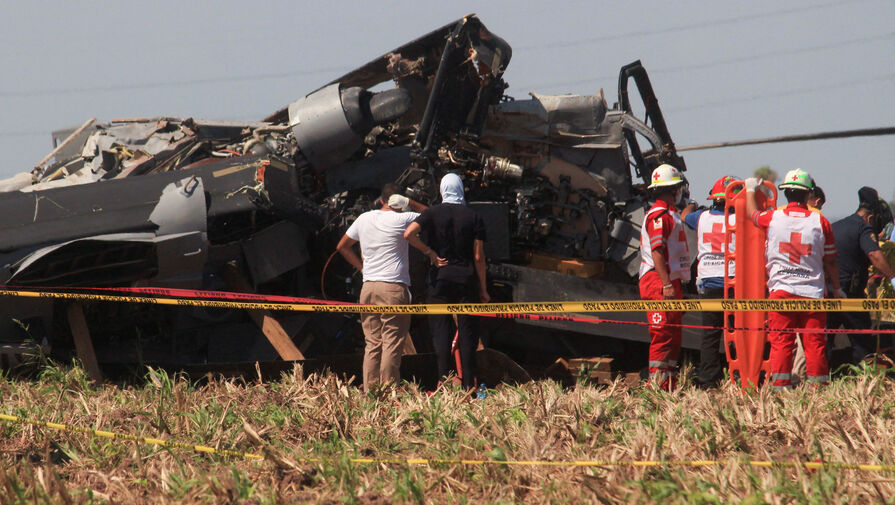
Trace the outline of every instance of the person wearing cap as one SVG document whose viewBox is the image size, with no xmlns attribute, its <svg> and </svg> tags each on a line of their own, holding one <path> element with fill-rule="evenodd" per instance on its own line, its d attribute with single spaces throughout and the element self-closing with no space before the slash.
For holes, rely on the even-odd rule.
<svg viewBox="0 0 895 505">
<path fill-rule="evenodd" d="M 678 169 L 668 164 L 662 164 L 653 170 L 648 190 L 655 202 L 645 215 L 641 231 L 641 259 L 639 289 L 642 300 L 683 299 L 682 282 L 690 281 L 690 256 L 682 221 L 676 207 L 682 200 L 686 183 Z M 682 337 L 681 328 L 682 312 L 670 311 L 646 311 L 650 337 L 649 354 L 649 384 L 664 389 L 671 389 L 676 385 Z"/>
<path fill-rule="evenodd" d="M 708 198 L 712 203 L 710 209 L 698 209 L 689 211 L 693 204 L 684 209 L 682 213 L 686 225 L 697 232 L 697 278 L 696 285 L 700 298 L 709 299 L 720 299 L 724 297 L 725 253 L 725 245 L 731 252 L 734 248 L 733 236 L 728 243 L 724 240 L 727 227 L 725 219 L 726 186 L 736 180 L 733 176 L 725 175 L 716 181 L 709 193 Z M 724 357 L 721 347 L 723 332 L 723 311 L 704 311 L 702 315 L 702 324 L 711 328 L 703 336 L 701 344 L 698 383 L 701 387 L 717 387 L 721 380 Z M 731 260 L 728 266 L 727 276 L 734 276 L 734 264 Z"/>
<path fill-rule="evenodd" d="M 807 202 L 807 209 L 814 212 L 822 213 L 822 209 L 825 203 L 825 194 L 821 187 L 816 185 L 816 182 L 810 193 Z M 778 206 L 778 209 L 783 209 L 788 205 L 784 204 Z"/>
<path fill-rule="evenodd" d="M 422 211 L 425 207 L 399 194 L 400 188 L 397 184 L 386 184 L 380 195 L 381 208 L 361 214 L 347 230 L 337 245 L 337 250 L 348 262 L 363 274 L 363 284 L 359 300 L 361 304 L 383 305 L 410 304 L 410 287 L 408 243 L 404 238 L 404 230 L 421 214 L 406 210 L 411 207 Z M 365 313 L 360 316 L 366 343 L 363 364 L 363 383 L 366 392 L 378 384 L 399 383 L 401 357 L 410 326 L 410 315 Z M 440 258 L 431 250 L 428 259 L 434 263 Z M 360 243 L 361 256 L 354 251 L 354 245 Z"/>
<path fill-rule="evenodd" d="M 848 298 L 864 298 L 868 277 L 868 267 L 872 264 L 887 280 L 891 284 L 895 287 L 895 274 L 880 249 L 875 227 L 880 224 L 884 213 L 876 189 L 864 186 L 858 191 L 859 199 L 859 207 L 855 213 L 836 222 L 832 226 L 836 239 L 837 258 L 839 273 L 839 282 Z M 869 329 L 871 324 L 869 312 L 832 312 L 828 317 L 828 327 L 835 329 L 842 327 L 849 329 Z M 851 364 L 856 364 L 876 350 L 876 339 L 874 335 L 866 334 L 848 334 L 852 350 Z"/>
<path fill-rule="evenodd" d="M 880 213 L 877 220 L 876 228 L 879 241 L 882 242 L 889 240 L 890 242 L 893 228 L 893 219 L 894 219 L 891 207 L 889 205 L 883 198 L 879 198 L 879 205 Z"/>
<path fill-rule="evenodd" d="M 788 203 L 784 209 L 771 209 L 758 213 L 755 190 L 764 183 L 752 176 L 744 181 L 746 196 L 746 210 L 754 224 L 767 231 L 766 252 L 769 300 L 810 299 L 822 299 L 824 295 L 826 281 L 831 281 L 833 297 L 840 298 L 845 296 L 839 284 L 834 233 L 829 222 L 822 214 L 808 210 L 807 202 L 814 184 L 809 174 L 800 168 L 788 172 L 779 187 L 783 191 Z M 772 387 L 777 390 L 793 388 L 792 373 L 796 334 L 797 329 L 822 330 L 825 326 L 827 313 L 818 311 L 784 312 L 768 311 L 768 339 L 770 343 L 770 363 Z M 826 352 L 827 341 L 825 333 L 818 331 L 804 331 L 801 336 L 806 360 L 807 382 L 819 385 L 829 384 L 829 367 Z"/>
<path fill-rule="evenodd" d="M 796 339 L 796 350 L 794 356 L 794 360 L 792 376 L 793 384 L 796 385 L 806 379 L 805 356 L 801 337 Z M 826 200 L 824 190 L 813 180 L 814 185 L 807 200 L 807 206 L 810 211 L 821 213 Z M 787 205 L 780 205 L 777 209 L 784 209 Z"/>
<path fill-rule="evenodd" d="M 484 222 L 481 216 L 466 205 L 463 181 L 458 174 L 447 173 L 440 182 L 441 203 L 427 209 L 407 228 L 404 235 L 411 245 L 427 254 L 436 251 L 440 261 L 432 263 L 429 271 L 428 302 L 439 304 L 479 302 L 487 303 L 491 300 L 487 289 L 485 248 L 486 234 Z M 431 329 L 440 382 L 444 382 L 453 369 L 452 342 L 456 332 L 462 372 L 462 386 L 469 391 L 476 387 L 476 353 L 478 338 L 473 329 L 474 319 L 471 315 L 457 314 L 456 319 L 456 328 L 452 314 L 429 315 L 429 324 Z"/>
<path fill-rule="evenodd" d="M 825 204 L 826 200 L 824 191 L 821 187 L 815 184 L 807 203 L 810 210 L 817 212 L 822 212 L 822 209 Z"/>
</svg>

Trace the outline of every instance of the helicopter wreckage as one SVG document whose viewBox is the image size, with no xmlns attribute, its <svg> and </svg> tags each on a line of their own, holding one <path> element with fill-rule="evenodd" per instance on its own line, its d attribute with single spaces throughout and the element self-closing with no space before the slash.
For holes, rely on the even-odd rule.
<svg viewBox="0 0 895 505">
<path fill-rule="evenodd" d="M 648 205 L 645 188 L 652 169 L 665 162 L 683 169 L 647 75 L 639 60 L 620 69 L 618 102 L 610 107 L 603 96 L 537 95 L 521 101 L 506 96 L 502 76 L 511 58 L 511 47 L 471 15 L 402 46 L 337 79 L 256 123 L 169 118 L 140 118 L 86 123 L 80 128 L 54 132 L 54 150 L 33 170 L 0 182 L 0 265 L 0 284 L 49 290 L 145 286 L 259 293 L 356 301 L 361 281 L 341 259 L 327 261 L 341 234 L 359 214 L 372 208 L 383 183 L 398 182 L 408 196 L 425 204 L 436 202 L 440 176 L 453 171 L 464 177 L 468 203 L 484 216 L 487 228 L 488 275 L 494 301 L 637 299 L 639 228 Z M 86 333 L 101 367 L 139 363 L 179 366 L 308 360 L 339 368 L 340 358 L 363 350 L 363 336 L 355 314 L 249 313 L 243 310 L 5 297 L 0 305 L 4 366 L 13 365 L 25 342 L 40 342 L 62 361 L 78 355 Z M 648 339 L 646 326 L 533 320 L 483 319 L 481 334 L 486 347 L 502 351 L 519 362 L 545 366 L 557 358 L 608 354 L 637 367 Z M 415 317 L 411 331 L 417 351 L 431 350 L 425 319 Z M 420 300 L 425 266 L 422 257 L 412 257 L 415 297 Z M 627 86 L 633 79 L 647 119 L 635 118 Z M 643 313 L 620 313 L 613 318 L 643 322 Z M 697 347 L 696 335 L 685 331 L 684 347 Z"/>
</svg>

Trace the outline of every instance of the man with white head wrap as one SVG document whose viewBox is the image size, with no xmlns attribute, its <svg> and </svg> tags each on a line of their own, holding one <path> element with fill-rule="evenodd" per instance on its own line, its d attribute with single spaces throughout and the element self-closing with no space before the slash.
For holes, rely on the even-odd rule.
<svg viewBox="0 0 895 505">
<path fill-rule="evenodd" d="M 449 173 L 442 178 L 440 188 L 442 203 L 428 208 L 407 228 L 404 235 L 411 245 L 426 253 L 434 249 L 437 257 L 430 267 L 428 293 L 428 303 L 458 303 L 479 301 L 487 303 L 491 299 L 487 291 L 484 245 L 486 238 L 484 223 L 480 215 L 465 205 L 463 181 L 457 174 Z M 463 387 L 473 389 L 476 385 L 475 353 L 478 341 L 473 331 L 473 318 L 467 315 L 457 315 L 457 328 Z M 437 359 L 439 376 L 442 381 L 452 371 L 451 344 L 455 330 L 452 315 L 432 315 L 429 320 Z M 418 235 L 421 231 L 424 237 L 422 241 Z"/>
<path fill-rule="evenodd" d="M 410 303 L 408 244 L 403 235 L 409 224 L 420 215 L 416 212 L 404 212 L 408 207 L 423 211 L 425 207 L 399 194 L 400 187 L 394 184 L 387 184 L 380 195 L 381 208 L 361 214 L 349 228 L 338 244 L 337 249 L 350 264 L 363 273 L 364 281 L 359 300 L 360 304 L 389 305 Z M 400 379 L 400 363 L 410 324 L 410 316 L 401 314 L 372 314 L 361 314 L 361 320 L 366 342 L 363 370 L 364 389 L 369 391 L 372 386 L 382 383 L 398 383 Z M 361 257 L 353 250 L 356 243 L 360 243 Z M 433 262 L 437 259 L 432 251 L 429 256 Z"/>
</svg>

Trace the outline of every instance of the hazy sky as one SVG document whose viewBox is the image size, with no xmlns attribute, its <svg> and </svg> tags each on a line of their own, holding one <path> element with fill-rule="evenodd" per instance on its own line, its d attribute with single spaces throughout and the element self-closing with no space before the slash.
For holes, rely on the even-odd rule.
<svg viewBox="0 0 895 505">
<path fill-rule="evenodd" d="M 457 1 L 301 2 L 167 1 L 145 2 L 16 2 L 6 6 L 0 25 L 0 59 L 5 77 L 0 88 L 0 149 L 3 153 L 0 178 L 28 170 L 51 149 L 50 131 L 95 118 L 101 119 L 159 115 L 219 119 L 257 120 L 345 72 L 469 12 L 476 12 L 490 30 L 502 36 L 514 49 L 506 78 L 511 96 L 525 97 L 528 92 L 591 94 L 603 87 L 609 102 L 615 102 L 618 70 L 623 65 L 640 58 L 648 70 L 674 140 L 678 146 L 780 135 L 895 125 L 895 4 L 892 0 L 704 2 L 684 2 L 561 2 Z M 722 174 L 745 176 L 765 163 L 781 174 L 795 166 L 807 169 L 827 192 L 826 214 L 834 219 L 852 212 L 857 205 L 857 188 L 873 184 L 886 199 L 895 196 L 895 136 L 819 141 L 684 153 L 693 195 L 703 199 L 710 184 Z"/>
</svg>

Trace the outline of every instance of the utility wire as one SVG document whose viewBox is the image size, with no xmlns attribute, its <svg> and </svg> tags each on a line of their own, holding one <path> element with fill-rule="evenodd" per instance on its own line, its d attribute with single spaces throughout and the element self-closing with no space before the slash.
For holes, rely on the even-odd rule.
<svg viewBox="0 0 895 505">
<path fill-rule="evenodd" d="M 837 1 L 791 8 L 781 9 L 773 11 L 693 23 L 663 28 L 653 28 L 616 34 L 606 35 L 545 44 L 518 46 L 516 50 L 536 51 L 567 47 L 572 47 L 619 39 L 665 34 L 715 26 L 733 24 L 760 19 L 816 10 L 843 5 L 853 5 L 863 0 L 855 1 Z"/>
<path fill-rule="evenodd" d="M 726 59 L 722 59 L 699 63 L 678 65 L 668 67 L 650 68 L 650 74 L 670 74 L 689 71 L 760 60 L 769 58 L 835 49 L 847 46 L 868 43 L 895 37 L 895 32 L 873 36 L 851 39 L 843 41 L 793 49 L 767 52 Z M 618 74 L 607 75 L 585 79 L 518 86 L 519 89 L 548 90 L 563 86 L 571 86 L 617 79 Z"/>
<path fill-rule="evenodd" d="M 828 132 L 772 137 L 767 138 L 736 141 L 730 141 L 679 147 L 675 148 L 677 152 L 701 150 L 729 147 L 764 144 L 829 139 L 869 136 L 876 136 L 891 135 L 895 134 L 895 127 L 881 127 L 879 128 L 871 128 Z"/>
<path fill-rule="evenodd" d="M 674 107 L 664 110 L 666 114 L 672 112 L 682 112 L 750 102 L 770 98 L 775 98 L 814 93 L 822 91 L 828 91 L 832 89 L 840 89 L 862 84 L 895 80 L 895 73 L 887 74 L 873 77 L 830 84 L 828 83 L 812 87 L 799 88 L 787 90 L 776 93 L 759 94 L 741 98 L 728 99 L 719 101 L 699 103 L 688 106 Z"/>
<path fill-rule="evenodd" d="M 55 88 L 20 91 L 0 91 L 0 98 L 8 97 L 15 98 L 95 92 L 100 92 L 162 88 L 214 83 L 245 82 L 285 78 L 329 73 L 342 72 L 348 69 L 347 67 L 330 67 L 311 70 L 275 73 L 267 73 L 239 76 L 216 77 L 174 81 L 162 81 L 126 84 L 101 85 L 72 88 Z"/>
<path fill-rule="evenodd" d="M 696 104 L 688 106 L 667 108 L 665 112 L 684 112 L 688 111 L 756 101 L 768 98 L 775 98 L 805 94 L 815 93 L 832 89 L 839 89 L 869 83 L 895 80 L 895 73 L 884 74 L 884 75 L 832 84 L 827 84 L 811 87 L 793 89 L 775 93 L 759 94 L 748 97 Z M 48 131 L 8 131 L 6 132 L 0 132 L 0 138 L 19 137 L 30 137 L 48 135 Z"/>
<path fill-rule="evenodd" d="M 0 91 L 0 98 L 17 98 L 69 94 L 178 87 L 214 83 L 249 82 L 347 71 L 349 67 L 341 66 L 301 71 L 255 74 L 251 75 L 203 78 L 197 79 L 124 84 L 99 85 L 70 88 L 56 88 L 16 91 Z M 655 30 L 631 32 L 626 33 L 552 44 L 533 46 L 521 46 L 521 49 L 547 49 L 561 47 L 570 47 L 587 43 L 653 34 L 687 30 L 700 27 L 739 22 L 824 8 L 852 2 L 837 1 L 824 4 L 779 10 L 770 12 Z M 866 42 L 892 37 L 895 33 L 887 34 L 787 51 L 774 52 L 698 64 L 656 69 L 652 73 L 677 72 L 761 59 L 774 56 L 801 53 L 833 48 L 840 46 Z M 580 80 L 557 82 L 546 84 L 517 86 L 524 89 L 550 89 L 554 87 L 583 84 L 600 80 L 614 79 L 617 75 L 607 75 Z"/>
</svg>

